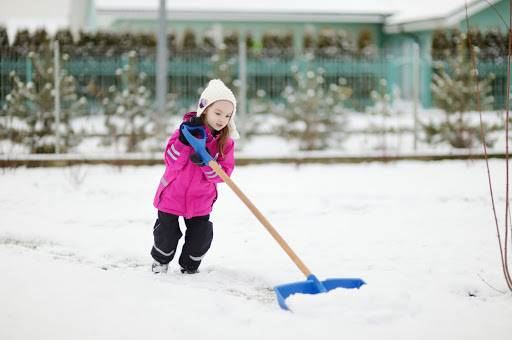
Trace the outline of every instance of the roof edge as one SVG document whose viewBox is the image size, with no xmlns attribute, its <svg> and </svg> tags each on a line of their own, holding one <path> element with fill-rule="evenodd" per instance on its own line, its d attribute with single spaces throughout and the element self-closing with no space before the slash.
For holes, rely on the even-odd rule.
<svg viewBox="0 0 512 340">
<path fill-rule="evenodd" d="M 456 26 L 460 21 L 466 19 L 466 5 L 462 5 L 449 12 L 444 16 L 440 16 L 420 19 L 416 20 L 409 20 L 400 22 L 388 23 L 384 23 L 384 31 L 387 33 L 392 33 L 411 32 L 427 30 L 431 30 L 442 27 L 448 28 Z M 467 5 L 467 15 L 469 17 L 483 10 L 493 6 L 501 0 L 475 0 Z"/>
<path fill-rule="evenodd" d="M 224 10 L 173 10 L 171 11 L 167 10 L 168 19 L 183 20 L 212 21 L 213 17 L 217 21 L 239 21 L 292 22 L 296 21 L 303 22 L 327 22 L 331 21 L 348 22 L 380 23 L 384 24 L 386 19 L 392 15 L 391 13 L 343 12 L 335 12 L 285 11 L 273 11 L 269 12 L 263 11 L 250 11 Z M 157 11 L 150 9 L 137 10 L 133 9 L 97 9 L 98 15 L 102 15 L 109 16 L 118 14 L 122 14 L 124 18 L 128 18 L 133 19 L 137 18 L 144 19 L 156 17 Z"/>
</svg>

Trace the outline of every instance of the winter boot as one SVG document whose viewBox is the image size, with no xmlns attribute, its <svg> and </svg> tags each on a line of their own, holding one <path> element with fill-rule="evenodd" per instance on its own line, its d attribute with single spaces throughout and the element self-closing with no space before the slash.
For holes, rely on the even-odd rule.
<svg viewBox="0 0 512 340">
<path fill-rule="evenodd" d="M 180 270 L 182 274 L 196 274 L 200 272 L 196 269 L 187 269 L 181 268 Z"/>
<path fill-rule="evenodd" d="M 163 274 L 167 273 L 168 269 L 168 264 L 162 264 L 156 261 L 154 261 L 151 268 L 153 273 L 158 274 L 162 273 Z"/>
</svg>

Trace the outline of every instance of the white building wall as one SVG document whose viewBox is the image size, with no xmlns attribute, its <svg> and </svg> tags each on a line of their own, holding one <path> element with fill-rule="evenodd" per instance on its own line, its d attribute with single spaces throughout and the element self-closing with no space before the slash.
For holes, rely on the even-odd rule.
<svg viewBox="0 0 512 340">
<path fill-rule="evenodd" d="M 6 26 L 11 42 L 17 31 L 21 29 L 27 29 L 31 32 L 40 28 L 45 28 L 51 35 L 61 28 L 70 28 L 76 32 L 85 26 L 87 2 L 86 0 L 0 0 L 0 25 Z"/>
</svg>

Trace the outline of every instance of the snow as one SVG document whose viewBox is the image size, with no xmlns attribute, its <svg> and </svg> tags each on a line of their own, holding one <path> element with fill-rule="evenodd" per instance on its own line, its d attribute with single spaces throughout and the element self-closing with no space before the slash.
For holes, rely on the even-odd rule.
<svg viewBox="0 0 512 340">
<path fill-rule="evenodd" d="M 215 11 L 278 12 L 301 13 L 346 13 L 369 14 L 380 14 L 389 16 L 386 20 L 386 24 L 395 24 L 412 21 L 445 17 L 452 14 L 456 11 L 464 11 L 465 4 L 472 5 L 476 1 L 458 0 L 432 0 L 427 2 L 418 0 L 389 0 L 384 2 L 380 0 L 345 1 L 341 0 L 322 0 L 313 2 L 309 0 L 287 0 L 278 2 L 271 0 L 262 0 L 255 2 L 242 2 L 235 0 L 214 1 L 210 0 L 192 0 L 167 1 L 168 10 Z M 160 3 L 155 0 L 142 1 L 138 0 L 98 0 L 95 2 L 97 10 L 119 10 L 123 9 L 134 10 L 156 10 Z M 489 1 L 495 4 L 496 0 Z M 487 0 L 485 6 L 489 6 Z"/>
<path fill-rule="evenodd" d="M 8 1 L 4 0 L 0 2 L 0 25 L 6 26 L 9 36 L 9 41 L 13 42 L 17 31 L 23 29 L 27 29 L 31 32 L 44 27 L 48 32 L 53 34 L 59 29 L 69 27 L 71 22 L 69 16 L 72 1 L 68 0 L 45 0 L 36 2 L 28 0 Z"/>
<path fill-rule="evenodd" d="M 290 0 L 284 1 L 262 0 L 255 2 L 242 2 L 238 0 L 224 0 L 220 1 L 204 0 L 167 1 L 167 5 L 170 10 L 193 10 L 263 12 L 299 12 L 311 13 L 315 12 L 334 13 L 358 13 L 391 15 L 387 21 L 388 25 L 430 18 L 444 17 L 451 14 L 455 11 L 464 8 L 466 0 L 432 0 L 427 2 L 418 0 L 389 0 L 385 2 L 378 0 L 342 1 L 338 0 L 322 0 L 313 2 L 308 0 Z M 27 11 L 27 6 L 33 9 L 33 2 L 23 1 L 21 6 L 18 1 L 14 4 L 8 4 L 6 0 L 0 6 L 0 22 L 7 26 L 11 41 L 17 29 L 27 28 L 32 31 L 37 28 L 44 27 L 51 33 L 71 22 L 69 12 L 72 1 L 58 0 L 39 1 L 38 8 Z M 159 4 L 158 0 L 95 0 L 96 10 L 156 10 Z M 52 13 L 47 12 L 50 7 Z"/>
<path fill-rule="evenodd" d="M 176 339 L 481 339 L 508 340 L 511 332 L 512 294 L 506 292 L 492 215 L 484 162 L 445 161 L 344 165 L 268 165 L 237 167 L 232 178 L 266 216 L 318 278 L 360 277 L 368 283 L 358 290 L 337 289 L 326 294 L 290 296 L 287 301 L 293 312 L 279 309 L 272 289 L 275 285 L 303 280 L 301 273 L 226 185 L 219 185 L 219 197 L 212 215 L 215 233 L 214 242 L 197 275 L 181 275 L 174 260 L 167 275 L 154 276 L 150 271 L 153 222 L 156 215 L 151 203 L 155 188 L 163 171 L 161 166 L 143 167 L 78 166 L 65 168 L 3 169 L 0 175 L 0 273 L 0 339 L 7 339 Z M 499 219 L 504 215 L 504 161 L 492 160 L 491 168 Z"/>
<path fill-rule="evenodd" d="M 389 156 L 432 154 L 483 154 L 482 146 L 476 145 L 471 149 L 454 150 L 448 143 L 428 144 L 419 123 L 418 126 L 418 138 L 416 151 L 414 147 L 414 120 L 412 103 L 396 101 L 390 108 L 393 114 L 389 117 L 361 112 L 347 112 L 343 117 L 347 119 L 346 135 L 333 133 L 329 148 L 325 150 L 304 152 L 299 150 L 299 146 L 296 140 L 290 141 L 276 133 L 283 120 L 278 114 L 269 113 L 244 115 L 236 118 L 242 138 L 236 141 L 238 156 L 245 158 L 297 157 L 350 156 L 381 156 L 385 154 Z M 154 136 L 140 143 L 140 153 L 125 155 L 126 143 L 122 137 L 119 142 L 108 146 L 104 145 L 102 135 L 107 134 L 104 115 L 93 114 L 88 116 L 74 118 L 72 122 L 73 131 L 85 135 L 79 145 L 71 150 L 69 155 L 61 155 L 57 157 L 85 158 L 98 158 L 103 159 L 115 157 L 126 158 L 160 158 L 167 139 L 181 123 L 182 115 L 173 115 L 166 120 L 166 136 Z M 54 159 L 56 155 L 29 154 L 28 148 L 18 144 L 14 145 L 8 141 L 0 141 L 0 157 L 11 159 L 23 158 L 32 159 Z M 447 118 L 443 110 L 419 108 L 418 113 L 419 122 L 425 124 L 431 122 L 439 124 Z M 502 128 L 486 134 L 486 140 L 496 142 L 488 149 L 489 153 L 505 153 L 505 135 Z M 505 113 L 494 111 L 484 111 L 482 115 L 483 122 L 488 125 L 502 126 Z M 468 125 L 479 127 L 480 116 L 478 112 L 465 112 L 464 118 Z M 8 122 L 0 118 L 0 122 L 21 129 L 25 124 L 18 118 Z M 244 131 L 251 131 L 253 136 L 245 136 Z M 383 129 L 389 129 L 385 134 L 381 133 Z M 339 140 L 338 137 L 347 137 Z"/>
<path fill-rule="evenodd" d="M 261 0 L 257 2 L 242 2 L 234 0 L 224 0 L 220 1 L 204 0 L 192 0 L 186 1 L 180 0 L 178 1 L 168 1 L 166 6 L 170 9 L 207 10 L 233 10 L 256 11 L 268 11 L 307 12 L 368 13 L 399 14 L 403 16 L 423 16 L 427 14 L 441 15 L 445 15 L 453 10 L 464 6 L 466 0 L 453 0 L 449 1 L 433 0 L 427 3 L 423 1 L 415 0 L 392 0 L 384 2 L 377 0 L 361 0 L 356 2 L 352 1 L 334 0 L 322 0 L 314 2 L 306 0 L 289 0 L 276 2 L 271 0 Z M 95 0 L 97 9 L 107 9 L 111 10 L 120 9 L 157 9 L 160 1 L 154 0 L 143 1 L 137 0 Z"/>
</svg>

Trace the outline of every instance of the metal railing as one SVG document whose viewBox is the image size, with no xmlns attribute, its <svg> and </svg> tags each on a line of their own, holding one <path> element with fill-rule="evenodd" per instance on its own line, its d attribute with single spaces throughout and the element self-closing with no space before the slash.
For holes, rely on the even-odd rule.
<svg viewBox="0 0 512 340">
<path fill-rule="evenodd" d="M 279 101 L 285 88 L 292 80 L 292 67 L 302 67 L 309 62 L 312 69 L 323 68 L 326 86 L 330 83 L 335 83 L 341 78 L 345 79 L 346 85 L 352 88 L 353 92 L 349 105 L 362 112 L 370 102 L 370 95 L 381 79 L 386 79 L 389 89 L 397 87 L 405 98 L 411 97 L 411 83 L 414 78 L 412 57 L 382 51 L 370 58 L 353 58 L 349 57 L 315 58 L 308 61 L 304 58 L 290 58 L 288 54 L 280 58 L 274 54 L 270 57 L 250 55 L 244 61 L 247 74 L 241 78 L 239 72 L 239 55 L 231 55 L 219 61 L 219 57 L 183 53 L 171 57 L 168 66 L 168 91 L 176 94 L 181 103 L 193 103 L 197 99 L 198 91 L 210 78 L 219 76 L 219 68 L 232 79 L 246 79 L 247 101 L 256 98 L 262 90 L 268 100 Z M 127 64 L 127 56 L 75 56 L 68 59 L 63 65 L 78 81 L 78 94 L 87 98 L 92 105 L 107 92 L 109 87 L 118 83 L 116 72 Z M 9 75 L 14 71 L 24 81 L 29 82 L 33 80 L 35 71 L 30 56 L 16 54 L 6 50 L 0 50 L 0 105 L 4 102 L 6 96 L 11 90 L 13 85 Z M 493 72 L 495 76 L 492 88 L 496 109 L 503 106 L 506 90 L 506 64 L 498 62 L 479 62 L 478 66 L 480 77 Z M 430 91 L 431 77 L 434 67 L 429 57 L 420 57 L 418 61 L 420 73 L 419 80 L 419 102 L 425 107 L 430 107 L 432 103 Z M 138 58 L 138 70 L 147 74 L 147 87 L 155 94 L 155 59 L 153 55 L 147 54 Z"/>
</svg>

